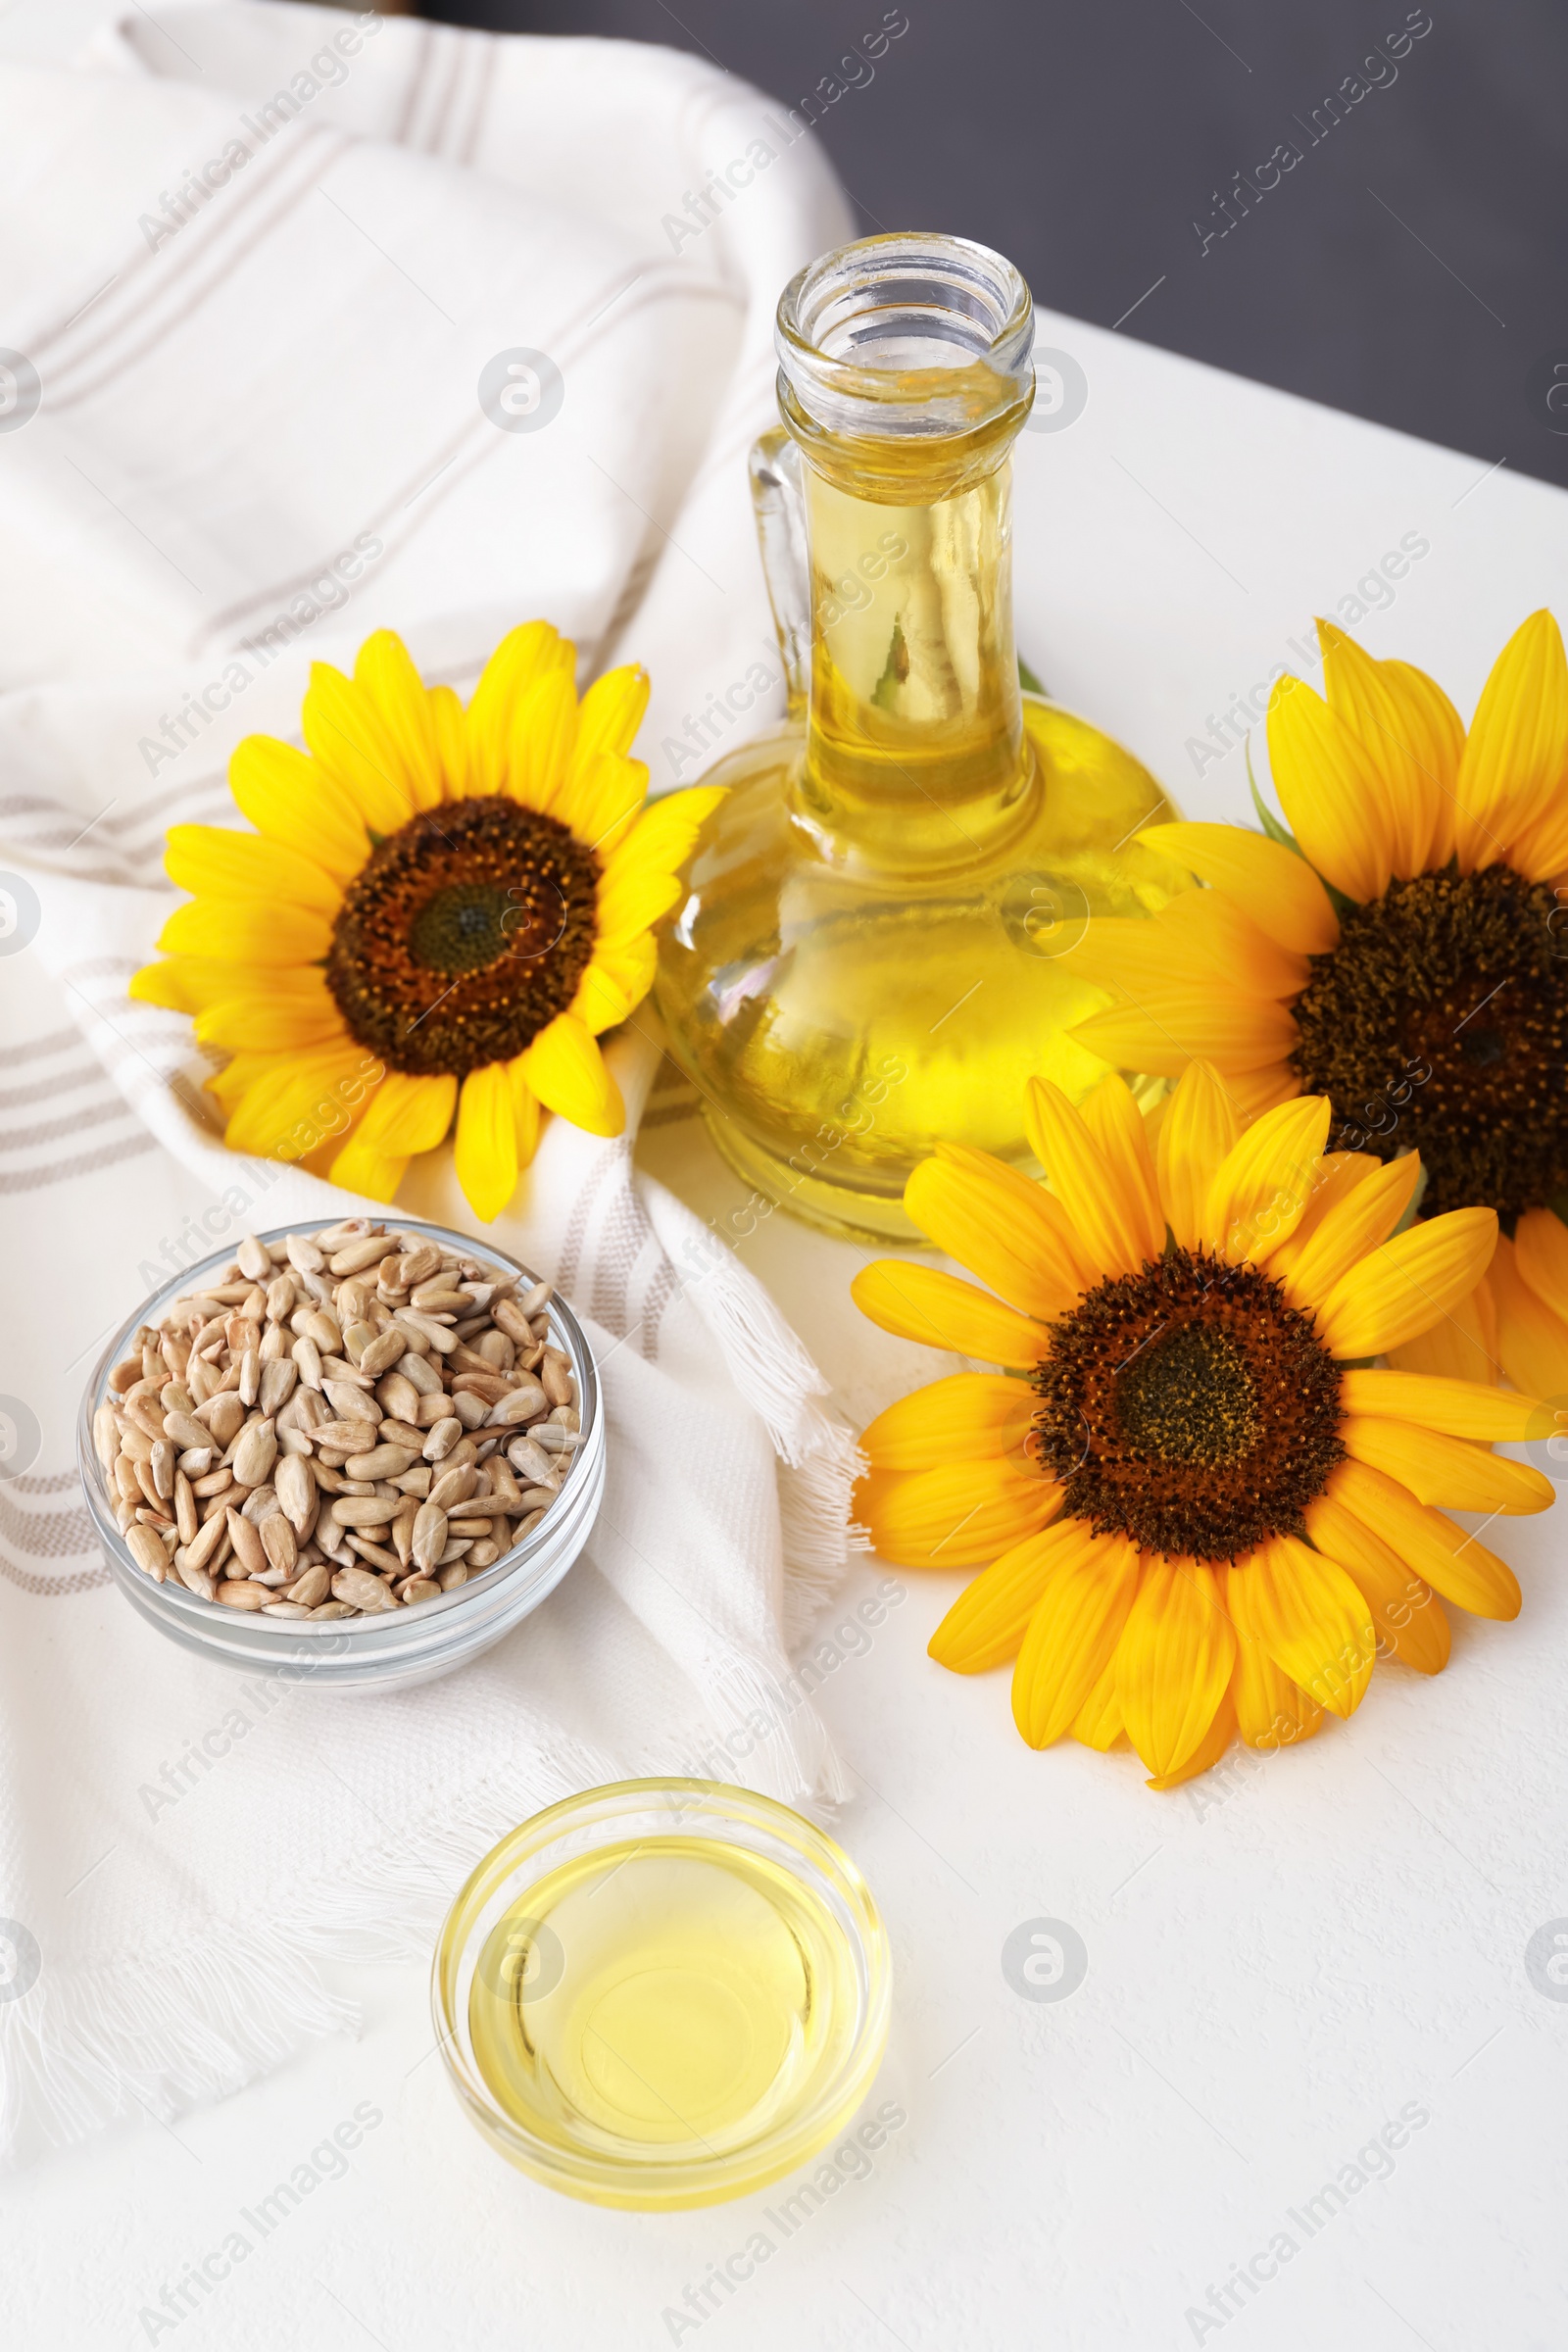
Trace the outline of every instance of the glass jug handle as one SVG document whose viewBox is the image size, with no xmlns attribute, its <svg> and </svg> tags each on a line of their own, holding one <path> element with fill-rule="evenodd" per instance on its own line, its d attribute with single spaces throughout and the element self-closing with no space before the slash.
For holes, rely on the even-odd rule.
<svg viewBox="0 0 1568 2352">
<path fill-rule="evenodd" d="M 808 540 L 800 450 L 781 425 L 764 432 L 752 447 L 749 471 L 761 563 L 783 663 L 789 716 L 801 717 L 807 705 L 811 645 Z"/>
</svg>

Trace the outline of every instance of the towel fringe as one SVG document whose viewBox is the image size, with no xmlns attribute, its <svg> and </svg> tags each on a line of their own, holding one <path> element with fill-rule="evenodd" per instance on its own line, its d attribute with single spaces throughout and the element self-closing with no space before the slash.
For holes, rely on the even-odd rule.
<svg viewBox="0 0 1568 2352">
<path fill-rule="evenodd" d="M 836 1412 L 819 1401 L 830 1395 L 830 1385 L 761 1284 L 662 1187 L 643 1175 L 638 1179 L 658 1223 L 675 1220 L 690 1230 L 686 1258 L 702 1269 L 683 1289 L 718 1346 L 736 1391 L 763 1422 L 776 1454 L 783 1539 L 785 1644 L 792 1654 L 840 1589 L 851 1550 L 869 1549 L 869 1540 L 853 1522 L 853 1488 L 866 1467 L 852 1431 Z"/>
<path fill-rule="evenodd" d="M 69 2146 L 120 2118 L 147 2114 L 166 2124 L 197 2104 L 227 2096 L 272 2069 L 312 2039 L 359 2030 L 360 2009 L 328 1987 L 321 1965 L 426 1961 L 444 1914 L 468 1874 L 499 1838 L 532 1813 L 577 1790 L 617 1777 L 605 1758 L 581 1746 L 556 1745 L 504 1772 L 488 1776 L 403 1838 L 383 1838 L 293 1900 L 287 1922 L 258 1914 L 211 1922 L 203 1933 L 147 1960 L 135 1953 L 66 1972 L 45 1967 L 29 1992 L 0 2007 L 0 2150 L 9 2163 L 25 2161 L 40 2145 Z"/>
</svg>

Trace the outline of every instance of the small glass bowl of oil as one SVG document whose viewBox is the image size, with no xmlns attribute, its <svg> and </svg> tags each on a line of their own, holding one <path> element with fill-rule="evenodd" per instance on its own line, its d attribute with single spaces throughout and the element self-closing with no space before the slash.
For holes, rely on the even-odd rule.
<svg viewBox="0 0 1568 2352">
<path fill-rule="evenodd" d="M 892 1975 L 886 1935 L 866 1884 L 846 1854 L 814 1825 L 783 1805 L 736 1787 L 690 1779 L 643 1779 L 595 1788 L 535 1815 L 492 1849 L 457 1897 L 438 1943 L 431 1991 L 436 2029 L 448 2069 L 471 2120 L 514 2164 L 553 2187 L 600 2204 L 661 2211 L 719 2201 L 760 2188 L 808 2160 L 841 2132 L 868 2091 L 886 2046 Z"/>
</svg>

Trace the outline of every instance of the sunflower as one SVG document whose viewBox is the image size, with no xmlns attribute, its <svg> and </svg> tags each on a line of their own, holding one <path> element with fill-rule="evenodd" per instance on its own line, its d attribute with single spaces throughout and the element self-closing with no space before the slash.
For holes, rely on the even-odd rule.
<svg viewBox="0 0 1568 2352">
<path fill-rule="evenodd" d="M 1102 1750 L 1125 1732 L 1159 1788 L 1210 1767 L 1237 1732 L 1250 1747 L 1279 1747 L 1354 1711 L 1380 1653 L 1433 1674 L 1449 1654 L 1442 1596 L 1482 1617 L 1513 1618 L 1521 1595 L 1507 1565 L 1432 1506 L 1519 1514 L 1546 1508 L 1555 1490 L 1538 1470 L 1492 1454 L 1492 1442 L 1540 1434 L 1542 1407 L 1493 1387 L 1368 1365 L 1454 1310 L 1485 1272 L 1497 1230 L 1491 1207 L 1468 1205 L 1399 1229 L 1421 1163 L 1325 1150 L 1332 1108 L 1321 1096 L 1291 1100 L 1245 1127 L 1217 1071 L 1191 1063 L 1160 1112 L 1156 1147 L 1124 1080 L 1107 1075 L 1079 1109 L 1051 1082 L 1030 1081 L 1027 1130 L 1051 1189 L 980 1151 L 944 1145 L 910 1176 L 905 1204 L 918 1228 L 991 1289 L 915 1262 L 879 1260 L 856 1276 L 853 1296 L 869 1318 L 898 1335 L 1007 1367 L 946 1377 L 895 1403 L 866 1429 L 858 1509 L 883 1555 L 909 1565 L 983 1566 L 935 1631 L 929 1653 L 952 1670 L 974 1674 L 1013 1658 L 1012 1714 L 1025 1741 L 1040 1747 L 1067 1734 Z"/>
<path fill-rule="evenodd" d="M 1205 882 L 1143 921 L 1093 920 L 1079 965 L 1119 1001 L 1076 1027 L 1075 1036 L 1116 1066 L 1173 1077 L 1200 1054 L 1252 1111 L 1300 1094 L 1323 1093 L 1333 1104 L 1336 1143 L 1388 1159 L 1418 1149 L 1427 1176 L 1422 1215 L 1481 1204 L 1496 1211 L 1503 1235 L 1490 1272 L 1448 1319 L 1396 1352 L 1400 1367 L 1493 1382 L 1500 1366 L 1520 1389 L 1555 1398 L 1568 1382 L 1568 664 L 1556 621 L 1543 610 L 1524 622 L 1495 661 L 1468 732 L 1442 688 L 1407 662 L 1374 660 L 1332 624 L 1319 620 L 1326 695 L 1282 676 L 1269 699 L 1267 736 L 1274 786 L 1291 830 L 1270 838 L 1229 825 L 1177 822 L 1140 835 Z"/>
<path fill-rule="evenodd" d="M 192 1012 L 197 1038 L 231 1056 L 209 1084 L 227 1115 L 226 1142 L 236 1151 L 292 1160 L 378 1200 L 391 1200 L 412 1156 L 437 1148 L 455 1124 L 455 1169 L 474 1213 L 489 1222 L 507 1203 L 537 1144 L 541 1104 L 597 1136 L 621 1132 L 624 1106 L 596 1041 L 639 1004 L 654 977 L 653 924 L 679 896 L 678 869 L 720 791 L 690 789 L 644 808 L 648 769 L 627 756 L 648 700 L 647 675 L 632 665 L 605 674 L 577 701 L 573 646 L 539 620 L 514 629 L 493 654 L 466 708 L 450 687 L 425 688 L 399 637 L 379 630 L 359 651 L 353 677 L 316 663 L 302 712 L 306 751 L 258 735 L 239 744 L 229 767 L 232 796 L 255 832 L 184 824 L 171 829 L 166 870 L 192 898 L 172 915 L 158 942 L 166 957 L 135 975 L 132 996 Z"/>
</svg>

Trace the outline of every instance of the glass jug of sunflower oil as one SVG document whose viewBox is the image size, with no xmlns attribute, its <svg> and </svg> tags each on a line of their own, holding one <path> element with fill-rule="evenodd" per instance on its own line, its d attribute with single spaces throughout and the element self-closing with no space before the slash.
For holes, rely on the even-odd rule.
<svg viewBox="0 0 1568 2352">
<path fill-rule="evenodd" d="M 785 725 L 719 760 L 703 781 L 730 787 L 697 845 L 686 897 L 663 930 L 656 994 L 673 1056 L 700 1090 L 714 1142 L 749 1184 L 819 1225 L 884 1241 L 918 1239 L 901 1203 L 909 1171 L 942 1140 L 979 1147 L 1033 1170 L 1023 1120 L 1026 1077 L 1047 1074 L 1080 1098 L 1105 1069 L 1067 1030 L 1108 1000 L 1073 963 L 1091 913 L 1150 914 L 1189 880 L 1133 837 L 1176 813 L 1147 769 L 1100 731 L 1020 687 L 1010 602 L 1009 450 L 1034 399 L 1032 298 L 1018 271 L 987 248 L 944 235 L 875 236 L 827 255 L 792 280 L 777 311 L 781 429 L 757 444 L 751 469 L 762 555 L 791 690 Z"/>
</svg>

